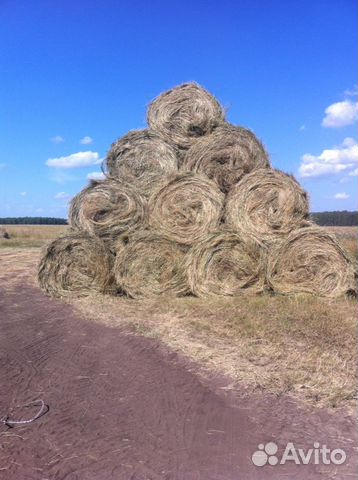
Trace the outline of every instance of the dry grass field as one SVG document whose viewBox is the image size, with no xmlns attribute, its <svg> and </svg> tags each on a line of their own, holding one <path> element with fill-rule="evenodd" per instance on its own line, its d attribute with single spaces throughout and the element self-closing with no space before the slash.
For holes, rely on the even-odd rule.
<svg viewBox="0 0 358 480">
<path fill-rule="evenodd" d="M 9 247 L 25 248 L 28 247 L 38 247 L 42 246 L 66 231 L 69 227 L 66 225 L 7 225 L 1 226 L 3 228 L 9 233 L 11 239 L 0 238 L 0 248 Z M 357 239 L 358 231 L 357 227 L 324 227 L 328 232 L 332 233 L 338 237 L 348 251 L 356 258 L 358 254 L 358 248 Z"/>
<path fill-rule="evenodd" d="M 159 298 L 149 301 L 141 301 L 97 295 L 86 298 L 70 300 L 72 304 L 88 319 L 108 325 L 121 327 L 127 326 L 144 335 L 159 338 L 175 350 L 183 353 L 202 365 L 203 374 L 216 372 L 230 376 L 235 384 L 243 385 L 246 392 L 259 391 L 269 392 L 278 396 L 288 394 L 304 402 L 321 406 L 354 406 L 356 398 L 357 331 L 356 324 L 356 300 L 344 298 L 333 300 L 321 299 L 306 295 L 292 297 L 268 296 L 207 299 L 203 300 L 191 297 L 180 299 Z M 10 240 L 0 239 L 0 245 L 7 254 L 9 271 L 14 260 L 27 264 L 30 281 L 35 283 L 36 265 L 32 247 L 39 247 L 69 228 L 62 226 L 8 226 Z M 327 228 L 338 236 L 352 257 L 357 258 L 357 229 L 350 227 Z"/>
<path fill-rule="evenodd" d="M 357 227 L 325 227 L 328 232 L 332 233 L 338 237 L 340 241 L 349 253 L 358 261 L 358 242 L 357 244 L 358 236 L 358 231 Z"/>
<path fill-rule="evenodd" d="M 346 406 L 354 408 L 356 403 L 357 329 L 357 305 L 355 300 L 345 298 L 330 300 L 305 295 L 295 297 L 273 296 L 199 299 L 191 297 L 180 299 L 162 298 L 142 301 L 100 296 L 75 300 L 71 302 L 88 318 L 112 326 L 129 325 L 142 334 L 161 339 L 173 349 L 183 353 L 203 366 L 203 375 L 210 373 L 226 374 L 233 379 L 233 385 L 240 384 L 249 395 L 254 391 L 268 392 L 278 396 L 286 394 L 311 405 L 335 407 Z"/>
<path fill-rule="evenodd" d="M 40 247 L 55 238 L 68 229 L 68 226 L 64 225 L 6 225 L 2 226 L 10 236 L 10 239 L 0 238 L 0 249 L 10 247 L 23 248 Z"/>
</svg>

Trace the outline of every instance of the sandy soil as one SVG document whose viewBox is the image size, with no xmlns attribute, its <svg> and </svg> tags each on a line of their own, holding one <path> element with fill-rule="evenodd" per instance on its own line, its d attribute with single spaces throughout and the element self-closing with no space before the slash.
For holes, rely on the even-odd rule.
<svg viewBox="0 0 358 480">
<path fill-rule="evenodd" d="M 217 377 L 204 381 L 196 374 L 194 365 L 155 340 L 134 335 L 130 332 L 86 321 L 67 304 L 47 298 L 31 281 L 26 263 L 19 254 L 16 259 L 5 251 L 0 254 L 0 418 L 29 418 L 36 413 L 36 407 L 24 408 L 20 406 L 40 398 L 48 405 L 49 411 L 34 422 L 10 428 L 2 422 L 0 426 L 0 478 L 8 480 L 105 480 L 109 479 L 124 480 L 177 480 L 326 479 L 353 479 L 357 468 L 356 453 L 357 441 L 355 419 L 338 411 L 316 410 L 300 407 L 290 398 L 258 395 L 246 399 L 227 389 L 227 379 Z M 315 441 L 332 449 L 341 448 L 347 453 L 347 460 L 343 465 L 321 464 L 296 465 L 291 460 L 284 465 L 258 467 L 252 463 L 251 456 L 258 446 L 270 441 L 276 442 L 281 455 L 287 442 L 293 442 L 296 448 L 310 449 Z"/>
</svg>

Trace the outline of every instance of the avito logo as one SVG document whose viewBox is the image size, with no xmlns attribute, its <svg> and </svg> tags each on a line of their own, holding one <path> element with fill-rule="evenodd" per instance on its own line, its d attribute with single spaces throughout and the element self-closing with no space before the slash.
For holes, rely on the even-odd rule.
<svg viewBox="0 0 358 480">
<path fill-rule="evenodd" d="M 258 444 L 258 450 L 253 453 L 252 457 L 252 461 L 255 466 L 261 467 L 267 464 L 272 466 L 279 465 L 284 465 L 286 462 L 291 461 L 298 465 L 306 465 L 310 463 L 316 464 L 323 464 L 327 465 L 332 463 L 336 465 L 342 465 L 346 460 L 346 455 L 345 451 L 339 448 L 331 450 L 325 445 L 320 446 L 319 442 L 314 442 L 313 447 L 306 450 L 301 448 L 296 448 L 293 442 L 288 442 L 280 458 L 278 454 L 278 445 L 272 441 L 266 444 Z"/>
</svg>

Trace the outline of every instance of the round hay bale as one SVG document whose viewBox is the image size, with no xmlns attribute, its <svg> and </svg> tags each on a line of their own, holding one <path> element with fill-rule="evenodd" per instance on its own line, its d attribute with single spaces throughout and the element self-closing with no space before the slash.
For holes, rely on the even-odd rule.
<svg viewBox="0 0 358 480">
<path fill-rule="evenodd" d="M 104 239 L 112 239 L 129 230 L 133 230 L 143 225 L 146 218 L 147 202 L 140 195 L 133 186 L 112 180 L 113 179 L 108 179 L 101 181 L 92 181 L 89 186 L 84 189 L 77 195 L 73 199 L 70 204 L 69 215 L 69 222 L 72 228 L 87 231 L 90 235 L 95 235 Z"/>
<path fill-rule="evenodd" d="M 38 268 L 38 280 L 41 287 L 46 293 L 54 297 L 83 296 L 89 295 L 92 292 L 109 293 L 113 293 L 114 289 L 114 281 L 112 272 L 113 260 L 113 255 L 109 253 L 103 242 L 99 239 L 82 232 L 78 233 L 73 232 L 67 235 L 62 236 L 53 241 L 46 247 Z"/>
<path fill-rule="evenodd" d="M 217 231 L 211 233 L 201 242 L 193 246 L 186 255 L 185 268 L 190 288 L 193 294 L 199 297 L 222 295 L 229 296 L 258 293 L 262 292 L 264 288 L 264 277 L 266 258 L 266 248 L 253 237 L 239 232 L 223 231 Z"/>
<path fill-rule="evenodd" d="M 178 162 L 176 149 L 164 141 L 157 133 L 144 129 L 130 132 L 113 144 L 104 162 L 103 169 L 107 172 L 108 176 L 124 181 L 133 185 L 144 195 L 149 195 L 161 177 L 166 174 L 176 173 L 178 170 Z"/>
<path fill-rule="evenodd" d="M 181 246 L 162 237 L 155 232 L 143 231 L 134 233 L 130 238 L 122 239 L 122 245 L 117 241 L 117 253 L 114 268 L 114 272 L 117 284 L 124 293 L 133 298 L 144 297 L 151 297 L 164 294 L 175 296 L 182 296 L 189 292 L 182 266 L 182 261 L 186 250 Z"/>
<path fill-rule="evenodd" d="M 244 177 L 239 183 L 232 187 L 228 195 L 225 208 L 225 221 L 228 227 L 234 230 L 239 228 L 264 240 L 272 240 L 278 237 L 287 235 L 292 230 L 308 223 L 309 215 L 309 203 L 307 194 L 293 177 L 277 170 L 265 169 L 260 169 L 252 172 Z"/>
<path fill-rule="evenodd" d="M 5 228 L 4 227 L 0 227 L 0 238 L 5 239 L 7 240 L 11 238 L 9 234 Z"/>
<path fill-rule="evenodd" d="M 190 172 L 171 177 L 158 188 L 149 199 L 149 224 L 151 228 L 170 240 L 186 245 L 190 245 L 203 239 L 209 231 L 217 229 L 221 221 L 224 199 L 224 194 L 218 189 L 217 185 L 206 177 L 201 175 Z"/>
<path fill-rule="evenodd" d="M 244 128 L 227 124 L 223 124 L 214 130 L 211 134 L 201 138 L 187 151 L 183 161 L 183 169 L 203 173 L 216 182 L 221 190 L 225 193 L 245 175 L 255 169 L 262 168 L 270 168 L 269 157 L 262 144 L 251 131 Z"/>
<path fill-rule="evenodd" d="M 274 292 L 284 294 L 309 293 L 327 297 L 336 297 L 345 293 L 352 294 L 356 293 L 354 266 L 347 254 L 333 236 L 325 232 L 323 228 L 312 226 L 314 227 L 300 228 L 290 233 L 287 238 L 272 245 L 269 254 L 267 278 L 268 284 Z"/>
<path fill-rule="evenodd" d="M 147 116 L 148 123 L 151 129 L 157 132 L 170 143 L 174 144 L 180 149 L 188 149 L 196 142 L 198 138 L 208 134 L 224 120 L 225 116 L 224 110 L 215 97 L 202 87 L 195 83 L 187 83 L 176 87 L 162 94 L 154 100 L 149 106 Z"/>
</svg>

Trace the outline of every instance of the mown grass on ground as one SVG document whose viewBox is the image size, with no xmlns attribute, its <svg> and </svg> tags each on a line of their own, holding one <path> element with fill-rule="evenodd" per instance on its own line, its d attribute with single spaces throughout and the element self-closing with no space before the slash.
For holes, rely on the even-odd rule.
<svg viewBox="0 0 358 480">
<path fill-rule="evenodd" d="M 278 395 L 288 394 L 305 402 L 321 406 L 354 406 L 356 401 L 357 345 L 357 305 L 355 300 L 346 298 L 329 300 L 306 295 L 298 295 L 293 297 L 271 296 L 199 299 L 191 297 L 177 299 L 160 297 L 156 299 L 143 301 L 98 295 L 71 301 L 89 319 L 116 327 L 131 326 L 138 333 L 158 338 L 176 350 L 183 353 L 203 366 L 203 371 L 226 373 L 241 390 L 269 392 Z M 7 229 L 13 236 L 11 246 L 20 246 L 23 250 L 13 249 L 14 259 L 18 257 L 19 262 L 14 262 L 7 253 L 7 265 L 18 269 L 20 263 L 31 267 L 33 282 L 35 278 L 34 250 L 29 251 L 27 264 L 26 247 L 40 246 L 60 234 L 68 227 L 60 226 L 12 226 Z M 352 256 L 357 258 L 356 228 L 336 227 L 334 232 Z"/>
<path fill-rule="evenodd" d="M 312 404 L 330 406 L 353 405 L 356 398 L 356 367 L 357 361 L 356 302 L 350 299 L 328 300 L 306 295 L 293 297 L 274 296 L 200 299 L 189 297 L 182 299 L 161 298 L 149 301 L 136 301 L 123 298 L 99 297 L 76 300 L 75 305 L 88 317 L 112 326 L 132 325 L 138 333 L 159 338 L 176 350 L 182 352 L 203 365 L 205 370 L 226 373 L 237 383 L 245 386 L 248 391 L 259 390 L 279 395 L 288 394 Z"/>
<path fill-rule="evenodd" d="M 228 374 L 238 386 L 244 386 L 247 392 L 255 390 L 280 395 L 287 394 L 310 404 L 333 407 L 346 406 L 355 407 L 357 395 L 357 304 L 355 299 L 343 298 L 329 300 L 308 295 L 286 296 L 265 295 L 256 297 L 217 298 L 201 299 L 190 297 L 176 299 L 164 298 L 142 301 L 121 298 L 99 297 L 75 301 L 77 307 L 89 317 L 113 326 L 132 325 L 137 332 L 159 338 L 172 347 L 200 363 L 207 370 Z M 357 229 L 350 227 L 330 229 L 338 237 L 353 259 L 357 259 Z"/>
</svg>

